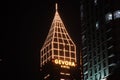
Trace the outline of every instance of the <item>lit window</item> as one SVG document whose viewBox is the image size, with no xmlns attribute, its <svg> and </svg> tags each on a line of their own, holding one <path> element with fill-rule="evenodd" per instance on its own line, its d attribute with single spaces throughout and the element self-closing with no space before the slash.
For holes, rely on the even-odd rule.
<svg viewBox="0 0 120 80">
<path fill-rule="evenodd" d="M 114 19 L 120 18 L 120 10 L 118 10 L 114 12 Z"/>
<path fill-rule="evenodd" d="M 99 24 L 100 23 L 96 22 L 96 29 L 99 29 Z"/>
<path fill-rule="evenodd" d="M 94 0 L 94 4 L 97 5 L 97 0 Z"/>
<path fill-rule="evenodd" d="M 106 14 L 105 19 L 106 17 L 106 21 L 112 20 L 112 13 L 107 13 L 109 14 Z"/>
<path fill-rule="evenodd" d="M 85 39 L 85 35 L 83 35 L 82 38 L 83 41 Z"/>
</svg>

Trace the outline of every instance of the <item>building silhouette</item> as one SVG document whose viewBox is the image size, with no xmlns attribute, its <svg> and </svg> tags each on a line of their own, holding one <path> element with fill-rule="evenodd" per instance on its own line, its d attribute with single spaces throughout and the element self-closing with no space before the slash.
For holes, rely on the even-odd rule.
<svg viewBox="0 0 120 80">
<path fill-rule="evenodd" d="M 40 70 L 42 78 L 42 80 L 72 80 L 76 79 L 78 80 L 78 77 L 77 72 L 78 72 L 77 68 L 76 51 L 76 46 L 70 37 L 62 21 L 58 12 L 58 8 L 56 3 L 56 10 L 54 18 L 52 22 L 51 27 L 49 31 L 48 35 L 41 50 L 40 51 Z"/>
<path fill-rule="evenodd" d="M 119 0 L 81 0 L 81 5 L 80 9 L 81 13 L 81 35 L 82 43 L 81 41 L 82 46 L 81 51 L 82 55 L 83 69 L 83 79 L 86 80 L 108 80 L 106 79 L 110 77 L 108 76 L 113 74 L 115 68 L 119 66 L 118 64 L 120 64 L 120 5 Z M 115 78 L 114 78 L 110 80 L 120 80 Z"/>
</svg>

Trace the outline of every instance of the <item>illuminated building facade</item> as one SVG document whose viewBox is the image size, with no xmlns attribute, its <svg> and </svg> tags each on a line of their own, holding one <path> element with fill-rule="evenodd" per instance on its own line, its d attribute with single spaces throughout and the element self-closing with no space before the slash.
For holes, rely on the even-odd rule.
<svg viewBox="0 0 120 80">
<path fill-rule="evenodd" d="M 75 77 L 79 77 L 75 75 L 78 73 L 77 72 L 76 67 L 77 66 L 76 63 L 76 46 L 70 37 L 62 21 L 58 12 L 57 3 L 56 6 L 56 10 L 54 18 L 49 31 L 48 35 L 42 48 L 40 51 L 40 64 L 41 70 L 40 68 L 41 74 L 43 77 L 43 79 L 41 80 L 71 80 L 78 79 Z"/>
<path fill-rule="evenodd" d="M 82 51 L 81 49 L 83 60 L 83 68 L 84 80 L 107 80 L 107 78 L 105 78 L 110 76 L 114 70 L 120 63 L 120 5 L 119 0 L 81 0 L 81 5 L 80 9 L 81 13 L 81 27 Z"/>
</svg>

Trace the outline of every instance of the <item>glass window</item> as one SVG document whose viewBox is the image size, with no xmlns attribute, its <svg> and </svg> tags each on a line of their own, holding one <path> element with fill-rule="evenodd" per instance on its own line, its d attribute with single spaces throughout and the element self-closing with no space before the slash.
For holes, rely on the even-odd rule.
<svg viewBox="0 0 120 80">
<path fill-rule="evenodd" d="M 65 38 L 65 34 L 62 34 L 63 38 Z"/>
<path fill-rule="evenodd" d="M 64 56 L 64 52 L 62 51 L 60 51 L 60 56 Z"/>
<path fill-rule="evenodd" d="M 83 70 L 84 72 L 88 70 L 88 66 L 86 64 L 83 68 Z"/>
<path fill-rule="evenodd" d="M 64 57 L 62 55 L 60 58 L 59 56 L 60 60 L 64 60 Z"/>
<path fill-rule="evenodd" d="M 101 63 L 99 63 L 98 66 L 98 71 L 102 70 L 101 69 Z"/>
<path fill-rule="evenodd" d="M 89 65 L 89 67 L 92 67 L 92 60 L 90 60 Z"/>
<path fill-rule="evenodd" d="M 112 13 L 107 13 L 109 14 L 106 14 L 105 19 L 106 17 L 106 21 L 112 20 Z"/>
<path fill-rule="evenodd" d="M 104 76 L 108 75 L 107 74 L 107 72 L 105 68 L 104 70 Z"/>
<path fill-rule="evenodd" d="M 55 28 L 55 31 L 57 31 L 57 28 Z"/>
<path fill-rule="evenodd" d="M 98 80 L 102 79 L 101 78 L 101 72 L 99 72 L 98 76 Z"/>
<path fill-rule="evenodd" d="M 58 56 L 54 56 L 54 59 L 58 59 Z"/>
<path fill-rule="evenodd" d="M 71 45 L 71 51 L 74 51 L 75 50 L 73 45 L 72 47 Z"/>
<path fill-rule="evenodd" d="M 63 41 L 67 44 L 68 44 L 68 41 L 66 40 Z"/>
<path fill-rule="evenodd" d="M 94 64 L 98 63 L 97 62 L 96 56 L 94 59 Z"/>
<path fill-rule="evenodd" d="M 95 78 L 95 80 L 98 80 L 98 75 L 96 73 Z"/>
<path fill-rule="evenodd" d="M 85 74 L 84 76 L 84 80 L 87 80 L 88 78 L 88 74 Z"/>
<path fill-rule="evenodd" d="M 65 52 L 65 56 L 68 57 L 69 57 L 69 52 Z"/>
<path fill-rule="evenodd" d="M 58 55 L 58 51 L 56 50 L 54 50 L 54 55 Z"/>
<path fill-rule="evenodd" d="M 92 69 L 90 69 L 88 73 L 89 73 L 90 76 L 92 76 Z"/>
<path fill-rule="evenodd" d="M 94 71 L 96 74 L 97 70 L 97 66 L 94 66 Z"/>
<path fill-rule="evenodd" d="M 57 38 L 54 38 L 54 41 L 57 42 Z"/>
<path fill-rule="evenodd" d="M 106 67 L 106 60 L 104 60 L 103 63 L 103 67 Z"/>
<path fill-rule="evenodd" d="M 58 41 L 62 43 L 62 39 L 58 39 L 60 40 Z"/>
<path fill-rule="evenodd" d="M 69 50 L 69 45 L 65 45 L 65 50 Z"/>
<path fill-rule="evenodd" d="M 97 0 L 94 0 L 94 4 L 97 5 Z"/>
<path fill-rule="evenodd" d="M 66 58 L 65 56 L 65 59 L 66 61 L 70 61 L 70 58 Z"/>
<path fill-rule="evenodd" d="M 114 12 L 114 19 L 120 18 L 120 10 L 118 10 Z"/>
<path fill-rule="evenodd" d="M 71 59 L 72 62 L 75 62 L 75 59 Z"/>
<path fill-rule="evenodd" d="M 59 44 L 59 48 L 63 50 L 64 49 L 63 44 Z"/>
<path fill-rule="evenodd" d="M 60 32 L 60 28 L 58 28 L 58 32 Z"/>
<path fill-rule="evenodd" d="M 61 35 L 62 34 L 58 33 L 58 37 L 61 37 Z"/>
<path fill-rule="evenodd" d="M 54 43 L 54 48 L 58 48 L 58 44 Z"/>
<path fill-rule="evenodd" d="M 83 35 L 82 38 L 83 41 L 85 39 L 85 35 Z"/>
<path fill-rule="evenodd" d="M 75 58 L 75 54 L 73 53 L 71 53 L 71 57 L 74 58 Z"/>
<path fill-rule="evenodd" d="M 96 29 L 99 29 L 99 22 L 97 20 L 96 25 Z"/>
</svg>

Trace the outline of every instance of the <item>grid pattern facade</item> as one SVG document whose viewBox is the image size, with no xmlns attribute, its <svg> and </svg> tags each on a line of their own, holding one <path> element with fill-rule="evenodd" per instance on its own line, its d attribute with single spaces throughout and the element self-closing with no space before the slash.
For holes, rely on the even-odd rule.
<svg viewBox="0 0 120 80">
<path fill-rule="evenodd" d="M 116 57 L 119 56 L 120 48 L 120 40 L 118 35 L 120 34 L 120 27 L 119 29 L 120 22 L 118 22 L 120 19 L 120 14 L 117 3 L 117 0 L 116 1 L 98 0 L 82 0 L 81 3 L 81 32 L 82 38 L 81 36 L 82 42 L 82 48 L 83 64 L 83 68 L 84 80 L 104 80 L 107 76 L 111 74 L 114 68 L 118 63 L 120 60 Z M 112 8 L 109 6 L 113 5 L 114 7 Z M 116 14 L 118 14 L 117 17 L 116 19 Z M 117 45 L 116 43 L 117 41 Z"/>
<path fill-rule="evenodd" d="M 71 39 L 61 19 L 57 10 L 56 11 L 51 27 L 47 37 L 43 46 L 40 52 L 40 56 L 41 54 L 40 59 L 41 63 L 40 65 L 42 66 L 49 61 L 51 61 L 53 59 L 57 59 L 61 60 L 68 61 L 76 62 L 76 47 L 74 43 Z"/>
</svg>

